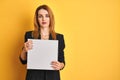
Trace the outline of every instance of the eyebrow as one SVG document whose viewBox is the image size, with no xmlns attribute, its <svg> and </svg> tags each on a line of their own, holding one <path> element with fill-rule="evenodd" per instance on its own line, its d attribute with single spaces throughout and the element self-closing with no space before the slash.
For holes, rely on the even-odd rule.
<svg viewBox="0 0 120 80">
<path fill-rule="evenodd" d="M 43 15 L 39 13 L 38 13 L 38 15 Z M 46 14 L 50 15 L 47 13 L 46 13 Z"/>
</svg>

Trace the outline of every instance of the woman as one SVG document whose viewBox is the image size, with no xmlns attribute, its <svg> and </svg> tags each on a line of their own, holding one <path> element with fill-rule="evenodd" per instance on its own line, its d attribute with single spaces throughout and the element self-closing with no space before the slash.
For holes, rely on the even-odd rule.
<svg viewBox="0 0 120 80">
<path fill-rule="evenodd" d="M 30 39 L 34 39 L 49 40 L 58 40 L 58 61 L 52 61 L 51 63 L 52 67 L 56 70 L 34 70 L 28 69 L 27 71 L 26 80 L 60 80 L 60 73 L 59 71 L 64 68 L 65 64 L 64 55 L 64 50 L 65 46 L 64 42 L 64 38 L 62 34 L 59 34 L 54 31 L 54 16 L 50 8 L 46 5 L 42 5 L 40 6 L 39 6 L 36 10 L 34 18 L 34 31 L 30 31 L 26 32 L 25 37 L 25 41 L 24 46 L 20 55 L 20 59 L 22 63 L 23 64 L 27 64 L 27 54 L 28 50 L 32 49 L 32 43 L 31 41 L 27 41 L 28 37 Z"/>
</svg>

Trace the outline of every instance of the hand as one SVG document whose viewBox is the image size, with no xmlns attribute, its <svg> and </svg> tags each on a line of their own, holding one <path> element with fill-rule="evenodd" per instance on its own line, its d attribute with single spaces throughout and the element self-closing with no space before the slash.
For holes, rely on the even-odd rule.
<svg viewBox="0 0 120 80">
<path fill-rule="evenodd" d="M 52 61 L 52 63 L 51 63 L 53 68 L 56 70 L 59 70 L 63 68 L 64 67 L 64 63 L 63 63 L 56 61 Z"/>
<path fill-rule="evenodd" d="M 24 49 L 27 53 L 27 51 L 32 49 L 33 45 L 32 47 L 32 42 L 33 41 L 29 40 L 28 41 L 24 43 Z"/>
</svg>

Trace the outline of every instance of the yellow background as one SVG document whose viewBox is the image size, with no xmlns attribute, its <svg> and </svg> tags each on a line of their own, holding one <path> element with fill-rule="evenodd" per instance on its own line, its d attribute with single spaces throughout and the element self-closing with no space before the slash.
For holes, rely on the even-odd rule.
<svg viewBox="0 0 120 80">
<path fill-rule="evenodd" d="M 56 20 L 55 28 L 56 32 L 58 32 L 64 34 L 66 45 L 65 51 L 66 63 L 66 67 L 61 72 L 61 76 L 62 80 L 120 80 L 120 1 L 118 0 L 0 0 L 0 80 L 24 80 L 26 72 L 26 66 L 22 65 L 19 60 L 19 56 L 24 40 L 24 34 L 26 31 L 33 30 L 33 18 L 36 7 L 42 4 L 46 4 L 49 5 L 53 12 L 55 16 L 55 22 Z"/>
</svg>

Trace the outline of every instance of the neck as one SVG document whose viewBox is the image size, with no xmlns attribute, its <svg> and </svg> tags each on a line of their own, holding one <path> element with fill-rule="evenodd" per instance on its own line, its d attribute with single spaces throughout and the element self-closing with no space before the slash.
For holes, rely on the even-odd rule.
<svg viewBox="0 0 120 80">
<path fill-rule="evenodd" d="M 39 34 L 44 35 L 49 35 L 49 28 L 41 28 L 41 33 Z"/>
</svg>

